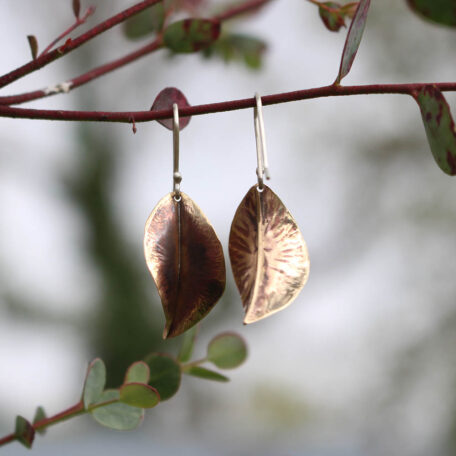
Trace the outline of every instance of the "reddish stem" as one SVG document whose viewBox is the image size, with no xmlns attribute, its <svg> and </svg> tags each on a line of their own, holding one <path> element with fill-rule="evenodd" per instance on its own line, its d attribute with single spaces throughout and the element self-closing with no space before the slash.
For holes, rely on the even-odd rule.
<svg viewBox="0 0 456 456">
<path fill-rule="evenodd" d="M 132 16 L 157 3 L 163 0 L 145 0 L 115 15 L 99 24 L 81 35 L 70 42 L 63 45 L 44 55 L 42 55 L 36 59 L 0 77 L 0 88 L 1 88 L 39 69 L 64 55 L 74 50 L 95 37 L 127 19 Z"/>
<path fill-rule="evenodd" d="M 89 16 L 93 14 L 95 12 L 95 8 L 92 6 L 87 9 L 87 10 L 85 14 L 82 18 L 77 18 L 75 23 L 70 27 L 62 33 L 54 40 L 48 45 L 40 55 L 41 56 L 47 54 L 54 46 L 55 45 L 66 36 L 68 35 L 74 30 L 81 25 L 85 23 Z"/>
<path fill-rule="evenodd" d="M 111 72 L 148 54 L 162 47 L 163 43 L 160 36 L 154 41 L 120 58 L 102 65 L 68 81 L 71 85 L 70 90 L 85 84 L 107 73 Z M 20 94 L 0 97 L 0 105 L 5 105 L 18 104 L 55 95 L 62 92 L 56 91 L 47 91 L 42 89 Z M 250 0 L 242 5 L 231 8 L 217 17 L 221 21 L 230 19 L 238 14 L 242 14 L 248 11 L 254 10 L 267 3 L 272 0 L 260 0 L 250 1 Z"/>
<path fill-rule="evenodd" d="M 11 433 L 2 438 L 0 438 L 0 446 L 4 445 L 8 443 L 13 442 L 16 438 L 15 434 L 13 433 Z"/>
<path fill-rule="evenodd" d="M 433 83 L 395 84 L 386 84 L 355 86 L 344 86 L 334 85 L 264 96 L 262 98 L 263 105 L 268 105 L 308 99 L 335 96 L 378 94 L 402 94 L 411 95 L 428 85 L 433 85 L 442 91 L 456 91 L 456 82 L 452 83 Z M 112 112 L 48 110 L 16 108 L 8 106 L 0 106 L 0 117 L 39 119 L 74 121 L 93 121 L 130 123 L 133 117 L 136 123 L 154 120 L 172 118 L 173 114 L 171 109 L 155 111 Z M 199 105 L 181 108 L 179 113 L 182 117 L 251 108 L 255 107 L 255 98 L 242 99 L 209 104 Z"/>
<path fill-rule="evenodd" d="M 73 417 L 80 414 L 85 413 L 84 405 L 81 401 L 69 408 L 50 417 L 45 418 L 36 422 L 32 425 L 35 431 L 49 426 Z M 13 441 L 16 439 L 15 432 L 7 435 L 0 439 L 0 446 L 4 445 Z"/>
<path fill-rule="evenodd" d="M 76 404 L 63 411 L 56 414 L 50 417 L 43 418 L 43 419 L 38 421 L 33 424 L 34 429 L 37 430 L 48 427 L 48 426 L 65 420 L 77 415 L 84 413 L 85 411 L 84 405 L 82 401 L 81 401 Z"/>
</svg>

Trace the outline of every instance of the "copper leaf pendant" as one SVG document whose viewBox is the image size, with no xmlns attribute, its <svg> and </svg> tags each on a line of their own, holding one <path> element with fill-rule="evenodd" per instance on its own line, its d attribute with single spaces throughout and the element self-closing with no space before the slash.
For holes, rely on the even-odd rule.
<svg viewBox="0 0 456 456">
<path fill-rule="evenodd" d="M 176 336 L 184 332 L 207 315 L 224 292 L 226 276 L 225 265 L 222 247 L 211 225 L 199 207 L 188 196 L 181 192 L 181 199 L 177 202 L 173 193 L 166 195 L 156 206 L 146 222 L 144 244 L 146 262 L 156 284 L 160 295 L 166 320 L 166 324 L 163 335 L 164 338 Z"/>
<path fill-rule="evenodd" d="M 229 243 L 229 253 L 234 277 L 240 293 L 245 313 L 244 324 L 252 323 L 268 316 L 288 306 L 297 296 L 307 281 L 310 265 L 306 244 L 292 216 L 275 193 L 268 187 L 264 185 L 261 192 L 256 184 L 248 192 L 239 206 L 232 222 Z"/>
</svg>

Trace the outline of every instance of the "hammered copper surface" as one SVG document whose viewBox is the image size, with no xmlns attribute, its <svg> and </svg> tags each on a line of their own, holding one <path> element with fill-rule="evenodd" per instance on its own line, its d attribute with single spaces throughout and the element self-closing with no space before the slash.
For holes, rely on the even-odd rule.
<svg viewBox="0 0 456 456">
<path fill-rule="evenodd" d="M 164 338 L 178 336 L 202 319 L 213 307 L 223 293 L 225 286 L 225 264 L 222 247 L 211 225 L 201 210 L 188 196 L 181 192 L 181 201 L 175 201 L 173 193 L 166 195 L 154 209 L 146 222 L 144 244 L 146 263 L 158 288 L 166 319 L 166 324 L 163 335 Z"/>
<path fill-rule="evenodd" d="M 278 197 L 269 187 L 265 186 L 260 193 L 255 184 L 247 193 L 238 208 L 232 223 L 229 241 L 229 253 L 234 277 L 240 293 L 245 313 L 244 324 L 252 323 L 268 316 L 288 306 L 297 296 L 307 280 L 310 266 L 307 247 L 294 219 Z"/>
</svg>

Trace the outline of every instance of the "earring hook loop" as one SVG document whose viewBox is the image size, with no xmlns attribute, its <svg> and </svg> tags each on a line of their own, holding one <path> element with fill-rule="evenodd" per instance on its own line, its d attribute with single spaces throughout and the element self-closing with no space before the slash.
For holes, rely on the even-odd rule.
<svg viewBox="0 0 456 456">
<path fill-rule="evenodd" d="M 257 166 L 258 188 L 262 191 L 264 184 L 264 175 L 269 181 L 270 177 L 269 168 L 267 153 L 264 124 L 262 112 L 262 102 L 259 94 L 255 92 L 256 105 L 254 109 L 254 121 L 257 156 Z"/>
<path fill-rule="evenodd" d="M 182 179 L 182 175 L 179 171 L 179 133 L 180 129 L 179 124 L 179 115 L 178 106 L 175 102 L 172 107 L 173 107 L 173 187 L 174 197 L 176 201 L 179 201 L 181 197 L 180 192 L 180 183 Z"/>
</svg>

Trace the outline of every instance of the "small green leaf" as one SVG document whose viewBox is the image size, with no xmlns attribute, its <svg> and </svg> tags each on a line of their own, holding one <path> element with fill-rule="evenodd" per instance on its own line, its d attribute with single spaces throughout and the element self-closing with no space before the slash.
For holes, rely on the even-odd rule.
<svg viewBox="0 0 456 456">
<path fill-rule="evenodd" d="M 335 82 L 337 85 L 349 73 L 358 50 L 366 24 L 367 16 L 370 5 L 370 0 L 360 0 L 359 4 L 352 21 L 347 35 L 342 55 L 339 73 Z"/>
<path fill-rule="evenodd" d="M 209 343 L 207 359 L 218 367 L 224 369 L 236 368 L 244 362 L 247 356 L 247 347 L 245 342 L 242 337 L 234 333 L 226 332 L 228 333 L 223 333 L 217 336 Z"/>
<path fill-rule="evenodd" d="M 147 384 L 149 380 L 150 372 L 148 365 L 142 361 L 138 361 L 129 366 L 125 377 L 124 384 L 129 383 L 143 383 Z"/>
<path fill-rule="evenodd" d="M 184 369 L 183 373 L 193 376 L 205 379 L 210 380 L 221 382 L 228 382 L 229 378 L 219 373 L 200 366 L 192 366 Z"/>
<path fill-rule="evenodd" d="M 204 55 L 207 57 L 214 55 L 221 57 L 225 62 L 238 61 L 245 63 L 248 68 L 255 70 L 261 67 L 264 53 L 267 47 L 265 42 L 258 38 L 249 35 L 241 34 L 226 34 L 221 37 L 212 45 L 203 51 Z"/>
<path fill-rule="evenodd" d="M 15 435 L 16 439 L 26 447 L 30 449 L 32 446 L 35 435 L 35 431 L 31 423 L 22 416 L 17 416 L 16 418 L 15 431 Z"/>
<path fill-rule="evenodd" d="M 180 386 L 181 378 L 181 374 L 180 365 L 172 358 L 167 355 L 155 353 L 153 353 L 145 358 L 145 361 L 148 365 L 150 369 L 150 374 L 149 385 L 153 387 L 158 391 L 161 401 L 167 400 L 177 393 Z"/>
<path fill-rule="evenodd" d="M 142 420 L 144 415 L 144 409 L 132 406 L 119 402 L 99 407 L 89 411 L 97 422 L 106 427 L 117 430 L 130 430 L 136 428 Z M 113 400 L 120 399 L 119 391 L 115 390 L 105 390 L 97 403 L 107 402 Z"/>
<path fill-rule="evenodd" d="M 185 19 L 171 24 L 165 29 L 163 37 L 165 46 L 175 53 L 189 53 L 198 51 L 207 47 L 219 38 L 221 27 L 219 21 L 212 19 Z"/>
<path fill-rule="evenodd" d="M 321 6 L 319 8 L 319 15 L 327 29 L 331 31 L 339 31 L 341 27 L 345 26 L 345 20 L 343 12 L 341 10 L 341 5 L 337 3 L 333 2 L 325 2 L 321 4 L 331 9 L 331 11 Z"/>
<path fill-rule="evenodd" d="M 163 26 L 165 15 L 165 9 L 163 3 L 161 2 L 148 8 L 124 22 L 123 27 L 123 31 L 126 37 L 130 39 L 135 39 L 142 38 L 154 32 L 157 32 L 161 30 Z"/>
<path fill-rule="evenodd" d="M 441 169 L 446 173 L 450 175 L 456 175 L 456 128 L 450 109 L 446 100 L 438 88 L 434 86 L 426 86 L 414 96 L 419 105 L 426 133 L 431 150 L 435 160 Z"/>
<path fill-rule="evenodd" d="M 456 27 L 456 4 L 455 0 L 407 0 L 407 2 L 411 8 L 414 11 L 424 18 L 440 24 Z"/>
<path fill-rule="evenodd" d="M 101 359 L 97 358 L 89 364 L 84 385 L 82 397 L 84 405 L 86 409 L 92 404 L 98 401 L 102 394 L 106 381 L 106 369 L 104 363 Z"/>
<path fill-rule="evenodd" d="M 120 400 L 121 402 L 134 407 L 147 408 L 151 408 L 157 405 L 160 401 L 160 397 L 156 389 L 148 385 L 141 383 L 129 383 L 121 386 L 120 391 Z"/>
<path fill-rule="evenodd" d="M 40 406 L 36 409 L 33 421 L 34 426 L 37 422 L 38 422 L 46 418 L 46 415 L 43 407 L 41 406 Z M 36 431 L 41 434 L 45 434 L 46 430 L 45 428 L 42 428 Z"/>
<path fill-rule="evenodd" d="M 33 60 L 34 60 L 37 58 L 38 50 L 38 43 L 36 37 L 33 35 L 29 35 L 27 36 L 28 42 L 30 47 Z"/>
<path fill-rule="evenodd" d="M 187 362 L 190 360 L 193 353 L 194 346 L 196 339 L 199 327 L 199 325 L 195 325 L 184 333 L 182 337 L 182 343 L 180 351 L 177 359 L 181 362 Z"/>
</svg>

